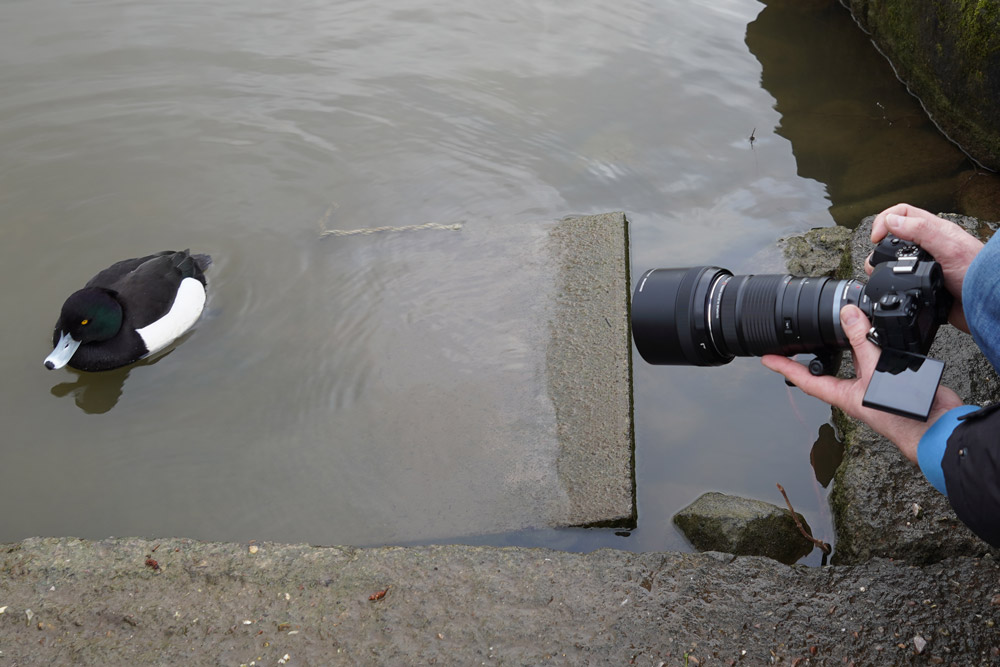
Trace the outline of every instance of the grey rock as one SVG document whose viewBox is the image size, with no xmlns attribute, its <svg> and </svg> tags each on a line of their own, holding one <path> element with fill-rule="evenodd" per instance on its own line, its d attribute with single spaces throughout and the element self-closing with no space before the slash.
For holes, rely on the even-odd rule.
<svg viewBox="0 0 1000 667">
<path fill-rule="evenodd" d="M 778 241 L 783 250 L 788 271 L 795 276 L 833 276 L 840 270 L 847 246 L 851 239 L 851 230 L 840 226 L 813 228 L 804 234 L 784 238 Z"/>
<path fill-rule="evenodd" d="M 811 552 L 815 545 L 801 534 L 787 510 L 769 503 L 716 492 L 707 492 L 675 515 L 673 520 L 694 547 L 700 551 L 713 551 L 749 556 L 764 556 L 790 565 Z M 797 514 L 804 528 L 811 533 L 808 524 L 802 515 Z"/>
</svg>

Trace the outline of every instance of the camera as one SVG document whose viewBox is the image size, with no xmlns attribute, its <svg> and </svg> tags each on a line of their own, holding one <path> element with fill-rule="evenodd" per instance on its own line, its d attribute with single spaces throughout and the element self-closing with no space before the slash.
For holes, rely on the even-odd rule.
<svg viewBox="0 0 1000 667">
<path fill-rule="evenodd" d="M 807 365 L 814 375 L 835 374 L 842 350 L 851 347 L 840 324 L 839 311 L 849 303 L 858 306 L 873 323 L 868 338 L 883 350 L 865 396 L 865 406 L 916 419 L 926 420 L 943 371 L 943 362 L 925 356 L 941 323 L 946 322 L 953 298 L 945 288 L 941 265 L 921 247 L 890 235 L 877 244 L 869 261 L 874 268 L 867 283 L 856 280 L 839 280 L 826 277 L 796 277 L 787 274 L 737 275 L 716 266 L 650 269 L 640 277 L 632 300 L 631 319 L 633 339 L 642 358 L 652 365 L 720 366 L 739 356 L 814 354 L 815 358 Z"/>
</svg>

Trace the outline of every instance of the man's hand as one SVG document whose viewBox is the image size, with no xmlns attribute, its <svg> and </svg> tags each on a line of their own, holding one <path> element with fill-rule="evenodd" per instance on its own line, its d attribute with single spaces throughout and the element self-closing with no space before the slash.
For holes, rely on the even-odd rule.
<svg viewBox="0 0 1000 667">
<path fill-rule="evenodd" d="M 944 413 L 963 404 L 957 393 L 946 387 L 939 387 L 927 422 L 921 422 L 864 407 L 862 401 L 880 354 L 880 349 L 865 338 L 871 326 L 869 320 L 859 308 L 850 304 L 842 309 L 840 315 L 842 327 L 852 346 L 856 376 L 852 379 L 841 379 L 830 376 L 813 376 L 806 367 L 786 357 L 775 355 L 765 355 L 761 362 L 769 369 L 779 373 L 806 393 L 841 409 L 850 416 L 862 420 L 879 433 L 893 442 L 908 459 L 917 463 L 917 446 L 924 433 Z"/>
<path fill-rule="evenodd" d="M 955 300 L 948 321 L 957 328 L 968 333 L 962 302 L 962 286 L 969 266 L 984 244 L 963 230 L 960 226 L 921 209 L 905 204 L 898 204 L 877 215 L 873 223 L 871 238 L 873 243 L 879 243 L 889 232 L 904 240 L 912 241 L 931 254 L 942 267 L 946 288 L 953 296 Z M 866 272 L 870 275 L 872 268 L 866 260 Z"/>
</svg>

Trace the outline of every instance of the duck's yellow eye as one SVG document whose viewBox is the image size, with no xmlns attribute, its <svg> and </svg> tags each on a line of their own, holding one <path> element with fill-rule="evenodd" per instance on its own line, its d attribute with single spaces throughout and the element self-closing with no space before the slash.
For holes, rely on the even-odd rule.
<svg viewBox="0 0 1000 667">
<path fill-rule="evenodd" d="M 81 321 L 81 325 L 84 325 L 88 324 L 89 320 L 87 319 L 85 319 Z"/>
</svg>

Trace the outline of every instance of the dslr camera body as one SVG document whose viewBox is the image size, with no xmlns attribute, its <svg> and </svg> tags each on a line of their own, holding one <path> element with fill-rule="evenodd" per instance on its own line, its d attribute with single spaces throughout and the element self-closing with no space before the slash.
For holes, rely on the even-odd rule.
<svg viewBox="0 0 1000 667">
<path fill-rule="evenodd" d="M 870 259 L 873 270 L 863 293 L 873 304 L 867 313 L 873 325 L 868 338 L 882 349 L 927 354 L 940 324 L 946 322 L 953 300 L 952 296 L 944 287 L 943 273 L 941 267 L 928 252 L 914 244 L 889 235 L 876 246 Z"/>
<path fill-rule="evenodd" d="M 945 288 L 941 265 L 921 247 L 889 235 L 877 245 L 870 260 L 873 270 L 867 283 L 855 280 L 836 280 L 825 277 L 796 277 L 786 274 L 734 276 L 730 271 L 714 266 L 649 270 L 640 277 L 632 301 L 631 321 L 634 341 L 641 356 L 650 364 L 713 366 L 727 364 L 737 356 L 814 354 L 808 368 L 815 375 L 834 374 L 842 351 L 850 346 L 839 320 L 840 309 L 849 304 L 857 305 L 873 322 L 868 338 L 881 348 L 881 355 L 865 396 L 864 405 L 910 418 L 926 420 L 944 369 L 943 362 L 925 356 L 940 325 L 946 322 L 953 298 Z"/>
</svg>

